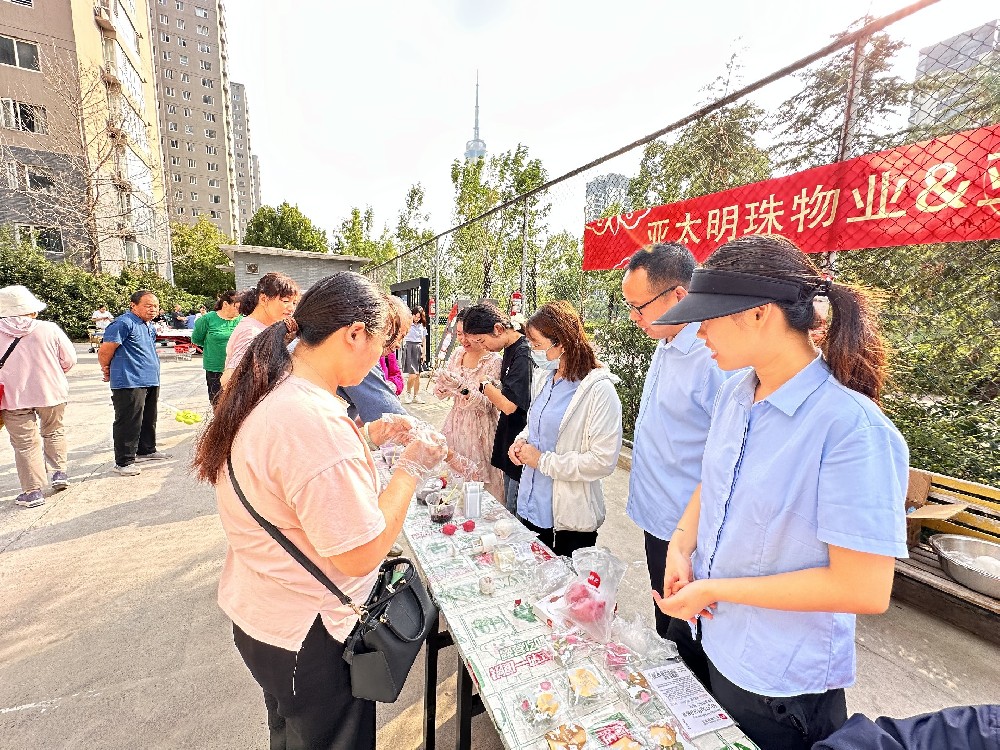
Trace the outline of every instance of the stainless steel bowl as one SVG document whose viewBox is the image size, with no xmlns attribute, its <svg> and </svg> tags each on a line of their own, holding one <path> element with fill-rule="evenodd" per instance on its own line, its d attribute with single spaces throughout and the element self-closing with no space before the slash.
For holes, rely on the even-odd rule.
<svg viewBox="0 0 1000 750">
<path fill-rule="evenodd" d="M 937 554 L 942 568 L 951 578 L 971 589 L 1000 600 L 1000 578 L 966 565 L 959 559 L 954 558 L 956 553 L 972 559 L 984 555 L 1000 560 L 1000 544 L 954 534 L 939 534 L 931 537 L 929 541 L 931 546 Z"/>
</svg>

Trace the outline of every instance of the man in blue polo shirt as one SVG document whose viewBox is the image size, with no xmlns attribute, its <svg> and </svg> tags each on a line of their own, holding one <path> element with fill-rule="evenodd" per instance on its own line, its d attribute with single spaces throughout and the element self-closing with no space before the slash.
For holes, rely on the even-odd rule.
<svg viewBox="0 0 1000 750">
<path fill-rule="evenodd" d="M 115 455 L 115 472 L 124 476 L 134 476 L 141 473 L 135 462 L 167 459 L 172 456 L 156 450 L 157 405 L 160 380 L 160 363 L 155 348 L 156 331 L 150 322 L 159 314 L 159 302 L 154 293 L 148 290 L 140 290 L 131 295 L 131 310 L 113 321 L 106 329 L 98 354 L 104 380 L 110 382 L 115 413 L 113 436 Z"/>
<path fill-rule="evenodd" d="M 626 514 L 644 531 L 647 565 L 652 587 L 662 594 L 668 543 L 701 477 L 702 458 L 716 394 L 728 375 L 717 367 L 705 343 L 696 336 L 700 323 L 672 326 L 652 324 L 685 296 L 697 262 L 689 250 L 678 243 L 654 244 L 638 251 L 631 259 L 621 285 L 631 320 L 651 338 L 658 341 L 645 382 L 634 432 L 634 445 Z M 654 606 L 656 630 L 664 638 L 671 619 Z"/>
</svg>

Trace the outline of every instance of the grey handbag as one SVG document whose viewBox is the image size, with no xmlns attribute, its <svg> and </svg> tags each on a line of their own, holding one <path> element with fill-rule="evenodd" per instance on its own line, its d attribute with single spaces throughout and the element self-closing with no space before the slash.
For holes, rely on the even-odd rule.
<svg viewBox="0 0 1000 750">
<path fill-rule="evenodd" d="M 375 586 L 364 605 L 357 605 L 348 597 L 276 527 L 257 513 L 246 498 L 235 476 L 232 461 L 228 456 L 227 463 L 230 479 L 239 498 L 246 509 L 274 540 L 345 605 L 354 610 L 360 619 L 344 644 L 344 659 L 350 666 L 352 693 L 356 698 L 389 703 L 396 701 L 419 651 L 432 629 L 436 628 L 439 611 L 431 599 L 412 562 L 404 557 L 385 561 L 381 564 Z"/>
</svg>

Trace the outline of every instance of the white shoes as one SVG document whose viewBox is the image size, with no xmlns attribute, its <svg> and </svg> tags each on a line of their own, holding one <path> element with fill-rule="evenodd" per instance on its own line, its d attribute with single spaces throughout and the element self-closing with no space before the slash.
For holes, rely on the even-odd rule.
<svg viewBox="0 0 1000 750">
<path fill-rule="evenodd" d="M 423 398 L 418 394 L 413 398 L 413 402 L 423 404 L 421 403 L 425 403 Z"/>
<path fill-rule="evenodd" d="M 125 465 L 126 466 L 116 465 L 113 469 L 114 472 L 123 476 L 136 476 L 141 474 L 141 469 L 133 464 Z"/>
<path fill-rule="evenodd" d="M 405 392 L 403 398 L 403 403 L 404 403 L 408 404 L 413 402 L 413 397 L 409 392 Z"/>
</svg>

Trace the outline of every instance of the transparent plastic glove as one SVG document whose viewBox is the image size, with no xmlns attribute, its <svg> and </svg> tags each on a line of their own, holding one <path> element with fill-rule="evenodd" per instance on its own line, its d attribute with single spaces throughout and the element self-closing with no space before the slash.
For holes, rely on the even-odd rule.
<svg viewBox="0 0 1000 750">
<path fill-rule="evenodd" d="M 418 479 L 435 472 L 447 456 L 447 447 L 445 437 L 438 432 L 424 429 L 415 429 L 410 434 L 412 439 L 397 460 L 395 466 L 397 470 L 401 470 Z"/>
<path fill-rule="evenodd" d="M 411 431 L 418 426 L 418 421 L 408 415 L 389 413 L 384 415 L 379 419 L 368 424 L 368 434 L 373 443 L 379 446 L 391 442 L 398 443 L 404 445 L 409 442 Z"/>
<path fill-rule="evenodd" d="M 461 379 L 449 370 L 442 370 L 438 372 L 435 382 L 435 392 L 439 391 L 445 395 L 445 397 L 459 395 L 460 390 L 465 387 Z"/>
<path fill-rule="evenodd" d="M 445 461 L 453 473 L 469 481 L 482 481 L 481 469 L 478 464 L 474 461 L 465 456 L 450 450 Z"/>
</svg>

